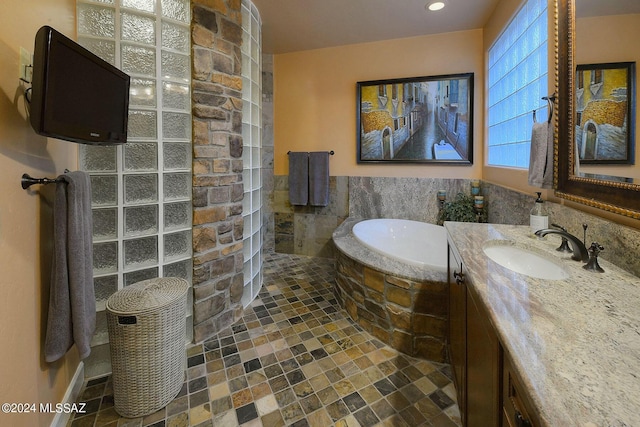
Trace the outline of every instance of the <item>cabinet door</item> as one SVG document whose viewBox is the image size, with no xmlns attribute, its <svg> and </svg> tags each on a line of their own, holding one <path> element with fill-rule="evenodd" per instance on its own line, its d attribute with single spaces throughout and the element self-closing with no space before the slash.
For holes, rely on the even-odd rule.
<svg viewBox="0 0 640 427">
<path fill-rule="evenodd" d="M 453 248 L 449 247 L 449 285 L 449 325 L 448 336 L 450 360 L 452 367 L 457 394 L 458 405 L 460 409 L 463 425 L 465 424 L 465 410 L 466 380 L 465 376 L 466 364 L 466 288 L 464 281 L 464 273 L 462 265 L 458 257 Z"/>
<path fill-rule="evenodd" d="M 513 369 L 511 360 L 505 355 L 503 359 L 502 390 L 502 405 L 503 409 L 502 416 L 502 423 L 503 427 L 539 427 L 540 423 L 538 419 L 532 416 L 533 412 L 524 388 L 521 384 Z"/>
<path fill-rule="evenodd" d="M 488 315 L 485 310 L 481 310 L 479 305 L 475 303 L 471 291 L 467 288 L 467 357 L 466 420 L 465 427 L 486 427 L 499 426 L 501 417 L 500 398 L 500 348 L 497 336 L 489 321 Z"/>
</svg>

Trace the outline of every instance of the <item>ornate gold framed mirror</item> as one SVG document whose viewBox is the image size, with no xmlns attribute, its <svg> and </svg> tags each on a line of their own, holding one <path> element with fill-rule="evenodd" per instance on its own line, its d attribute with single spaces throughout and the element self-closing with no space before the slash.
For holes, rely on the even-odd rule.
<svg viewBox="0 0 640 427">
<path fill-rule="evenodd" d="M 576 78 L 576 69 L 579 64 L 631 63 L 640 57 L 640 49 L 630 47 L 637 38 L 633 34 L 640 36 L 640 19 L 640 3 L 621 0 L 602 1 L 596 0 L 556 0 L 557 12 L 556 56 L 557 72 L 557 116 L 556 173 L 555 194 L 559 197 L 634 218 L 640 219 L 640 163 L 637 159 L 638 153 L 632 153 L 629 165 L 580 164 L 582 138 L 576 139 L 576 135 L 582 136 L 584 118 L 580 109 L 584 107 L 580 98 L 586 90 L 588 96 L 595 96 L 604 92 L 605 85 L 601 83 L 602 76 L 594 73 Z M 632 136 L 637 125 L 636 112 L 634 107 L 624 120 L 624 124 Z M 623 93 L 631 104 L 635 98 L 635 93 Z M 597 137 L 607 134 L 604 129 Z M 635 74 L 633 88 L 635 92 Z M 580 85 L 576 93 L 576 84 Z M 597 128 L 598 122 L 592 128 Z"/>
</svg>

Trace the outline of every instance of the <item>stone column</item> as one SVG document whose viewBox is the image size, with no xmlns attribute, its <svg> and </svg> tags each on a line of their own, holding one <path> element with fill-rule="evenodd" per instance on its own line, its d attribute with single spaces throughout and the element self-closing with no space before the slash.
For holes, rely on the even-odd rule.
<svg viewBox="0 0 640 427">
<path fill-rule="evenodd" d="M 201 342 L 234 323 L 242 314 L 241 298 L 243 290 L 243 230 L 242 207 L 243 192 L 242 173 L 242 105 L 241 50 L 242 37 L 240 0 L 192 0 L 192 66 L 193 152 L 193 237 L 194 341 Z"/>
</svg>

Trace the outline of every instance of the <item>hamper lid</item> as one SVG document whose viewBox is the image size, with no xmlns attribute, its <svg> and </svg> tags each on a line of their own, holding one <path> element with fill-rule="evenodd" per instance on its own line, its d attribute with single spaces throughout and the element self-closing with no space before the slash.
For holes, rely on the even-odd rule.
<svg viewBox="0 0 640 427">
<path fill-rule="evenodd" d="M 174 302 L 185 294 L 189 286 L 187 281 L 180 278 L 169 277 L 167 278 L 156 278 L 142 281 L 128 286 L 118 291 L 110 296 L 107 301 L 106 308 L 109 311 L 122 314 L 128 314 L 137 313 L 159 308 Z"/>
</svg>

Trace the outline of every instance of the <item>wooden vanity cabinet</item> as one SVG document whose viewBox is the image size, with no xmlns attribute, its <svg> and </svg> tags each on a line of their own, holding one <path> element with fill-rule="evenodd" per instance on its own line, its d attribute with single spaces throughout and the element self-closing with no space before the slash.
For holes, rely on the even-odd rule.
<svg viewBox="0 0 640 427">
<path fill-rule="evenodd" d="M 501 412 L 501 347 L 494 329 L 491 324 L 485 307 L 477 302 L 478 298 L 466 284 L 464 266 L 454 247 L 450 245 L 448 254 L 449 258 L 449 352 L 455 379 L 458 400 L 463 426 L 470 427 L 485 427 L 500 426 L 502 419 Z"/>
</svg>

